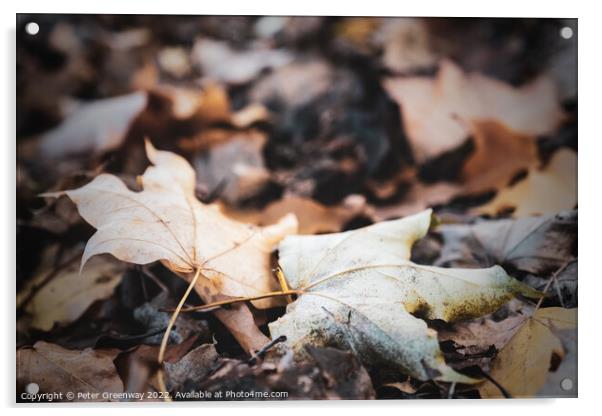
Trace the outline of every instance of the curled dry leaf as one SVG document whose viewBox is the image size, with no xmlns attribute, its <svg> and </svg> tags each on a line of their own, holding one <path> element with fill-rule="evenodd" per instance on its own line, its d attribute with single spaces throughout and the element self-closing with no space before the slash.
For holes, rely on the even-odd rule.
<svg viewBox="0 0 602 416">
<path fill-rule="evenodd" d="M 452 328 L 438 331 L 438 337 L 440 341 L 450 340 L 461 346 L 463 351 L 470 354 L 483 353 L 493 346 L 498 350 L 502 349 L 519 329 L 527 318 L 527 316 L 520 314 L 514 314 L 500 321 L 496 321 L 489 317 L 485 317 L 469 321 L 456 323 Z"/>
<path fill-rule="evenodd" d="M 434 158 L 447 151 L 457 148 L 468 138 L 470 132 L 466 125 L 458 121 L 456 117 L 469 121 L 478 120 L 494 120 L 519 133 L 534 136 L 551 133 L 563 119 L 563 113 L 560 107 L 554 83 L 549 78 L 541 77 L 527 85 L 517 88 L 500 81 L 475 73 L 466 74 L 457 65 L 445 59 L 441 64 L 436 80 L 426 77 L 403 77 L 386 79 L 383 86 L 400 105 L 405 128 L 419 163 Z"/>
<path fill-rule="evenodd" d="M 435 379 L 448 381 L 471 382 L 475 380 L 457 373 L 446 365 L 438 344 L 436 331 L 428 328 L 425 322 L 412 314 L 426 318 L 450 321 L 482 315 L 494 311 L 518 293 L 536 297 L 538 292 L 510 277 L 498 266 L 487 269 L 450 269 L 418 265 L 409 261 L 412 243 L 426 234 L 430 225 L 431 209 L 400 220 L 384 222 L 353 231 L 317 236 L 289 236 L 279 245 L 280 264 L 290 287 L 300 291 L 300 297 L 287 307 L 287 313 L 269 326 L 273 337 L 285 335 L 289 346 L 302 355 L 306 345 L 324 345 L 337 346 L 354 351 L 366 365 L 389 365 L 420 380 Z"/>
<path fill-rule="evenodd" d="M 118 375 L 113 361 L 118 354 L 119 350 L 93 350 L 89 348 L 81 351 L 77 350 L 69 350 L 54 344 L 39 341 L 31 348 L 25 348 L 17 350 L 17 384 L 24 387 L 30 383 L 37 383 L 41 393 L 63 393 L 63 398 L 67 392 L 89 394 L 100 394 L 95 398 L 90 397 L 86 400 L 99 401 L 107 401 L 106 397 L 101 397 L 102 393 L 121 393 L 124 389 L 123 383 Z M 78 398 L 76 395 L 75 400 L 80 401 L 85 401 L 86 397 Z"/>
<path fill-rule="evenodd" d="M 577 202 L 577 153 L 568 149 L 561 149 L 554 154 L 548 165 L 541 170 L 531 169 L 525 179 L 508 188 L 501 190 L 492 201 L 478 208 L 477 211 L 482 214 L 496 215 L 501 212 L 512 210 L 513 216 L 520 217 L 531 215 L 539 215 L 554 214 L 558 212 L 575 209 Z"/>
<path fill-rule="evenodd" d="M 47 196 L 59 196 L 65 194 L 75 202 L 82 217 L 97 229 L 86 245 L 82 260 L 82 268 L 91 257 L 98 254 L 109 253 L 123 261 L 139 264 L 160 261 L 173 271 L 188 280 L 192 279 L 193 272 L 200 269 L 201 275 L 195 289 L 205 302 L 211 302 L 222 296 L 257 296 L 279 288 L 271 273 L 270 256 L 273 246 L 285 236 L 296 231 L 297 224 L 294 216 L 287 216 L 274 225 L 262 228 L 232 220 L 222 214 L 217 206 L 201 204 L 195 197 L 196 180 L 194 171 L 185 159 L 171 152 L 158 151 L 147 141 L 146 148 L 148 158 L 155 165 L 148 168 L 140 178 L 144 190 L 140 192 L 130 191 L 121 180 L 111 174 L 101 174 L 82 188 L 52 194 Z M 278 301 L 274 299 L 264 299 L 252 302 L 259 308 L 268 308 Z M 244 333 L 245 329 L 240 327 L 239 332 Z"/>
<path fill-rule="evenodd" d="M 562 358 L 566 352 L 560 338 L 556 335 L 557 331 L 576 329 L 577 323 L 577 309 L 567 309 L 556 307 L 538 309 L 520 328 L 495 359 L 490 375 L 514 397 L 533 397 L 545 384 L 553 355 Z M 492 382 L 488 381 L 479 386 L 479 391 L 484 398 L 503 397 L 500 391 Z"/>
<path fill-rule="evenodd" d="M 137 92 L 127 95 L 104 99 L 82 104 L 57 127 L 42 135 L 40 143 L 40 154 L 45 158 L 58 158 L 68 155 L 89 152 L 104 152 L 120 146 L 125 137 L 132 122 L 146 108 L 147 96 L 145 92 Z"/>
</svg>

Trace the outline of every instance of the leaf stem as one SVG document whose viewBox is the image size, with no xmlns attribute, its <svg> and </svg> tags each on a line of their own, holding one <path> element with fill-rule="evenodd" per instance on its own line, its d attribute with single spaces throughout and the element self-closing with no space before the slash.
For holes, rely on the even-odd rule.
<svg viewBox="0 0 602 416">
<path fill-rule="evenodd" d="M 159 351 L 158 358 L 159 368 L 157 376 L 158 382 L 161 392 L 167 393 L 164 397 L 164 401 L 171 401 L 166 388 L 164 380 L 163 367 L 163 362 L 170 333 L 181 310 L 190 293 L 194 287 L 200 275 L 201 269 L 197 267 L 194 277 L 191 281 L 184 294 L 181 298 L 169 321 L 168 325 L 163 336 Z"/>
<path fill-rule="evenodd" d="M 184 308 L 181 309 L 181 312 L 197 312 L 201 311 L 212 310 L 218 307 L 235 303 L 262 299 L 281 296 L 300 295 L 305 292 L 302 290 L 287 290 L 283 291 L 268 292 L 264 294 L 256 296 L 242 297 L 232 298 L 203 305 Z M 165 309 L 165 311 L 172 311 L 169 309 Z"/>
</svg>

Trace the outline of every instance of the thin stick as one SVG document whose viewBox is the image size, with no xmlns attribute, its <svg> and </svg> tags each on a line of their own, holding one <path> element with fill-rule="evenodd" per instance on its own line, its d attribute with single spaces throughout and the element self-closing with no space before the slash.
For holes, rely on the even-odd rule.
<svg viewBox="0 0 602 416">
<path fill-rule="evenodd" d="M 279 343 L 287 341 L 287 337 L 283 335 L 282 335 L 277 338 L 271 341 L 263 347 L 258 351 L 255 352 L 252 357 L 248 360 L 247 359 L 247 364 L 250 366 L 255 364 L 256 363 L 258 359 L 262 358 L 267 352 L 269 350 L 275 345 Z"/>
<path fill-rule="evenodd" d="M 184 304 L 197 281 L 200 275 L 201 269 L 197 268 L 196 272 L 187 289 L 176 308 L 171 317 L 161 342 L 158 357 L 159 368 L 157 376 L 160 389 L 163 393 L 168 393 L 165 384 L 163 374 L 163 362 L 168 341 L 171 330 Z M 164 396 L 164 401 L 172 401 L 168 394 Z"/>
<path fill-rule="evenodd" d="M 567 268 L 571 261 L 567 261 L 551 276 L 547 283 L 542 292 L 542 295 L 535 307 L 533 314 L 539 309 L 546 295 L 546 294 L 550 287 L 553 282 L 556 281 L 557 276 L 564 270 Z"/>
<path fill-rule="evenodd" d="M 241 297 L 228 299 L 211 303 L 204 305 L 182 308 L 180 312 L 196 312 L 215 309 L 217 307 L 236 303 L 240 302 L 256 300 L 267 298 L 282 296 L 299 295 L 305 292 L 301 290 L 289 290 L 283 291 L 269 292 L 261 295 L 248 297 Z M 170 309 L 163 309 L 166 311 L 173 311 Z"/>
</svg>

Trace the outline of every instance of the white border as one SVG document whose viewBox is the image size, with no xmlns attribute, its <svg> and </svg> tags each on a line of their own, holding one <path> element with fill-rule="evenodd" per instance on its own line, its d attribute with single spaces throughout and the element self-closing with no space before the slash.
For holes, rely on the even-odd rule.
<svg viewBox="0 0 602 416">
<path fill-rule="evenodd" d="M 5 268 L 2 309 L 6 331 L 0 346 L 2 353 L 0 392 L 4 406 L 13 404 L 15 385 L 14 368 L 15 184 L 15 12 L 172 14 L 373 15 L 429 16 L 546 17 L 578 17 L 579 63 L 579 189 L 580 221 L 579 240 L 580 262 L 579 365 L 579 399 L 551 400 L 474 401 L 320 402 L 264 403 L 199 403 L 177 404 L 169 408 L 171 412 L 204 412 L 221 415 L 232 412 L 264 415 L 268 413 L 281 415 L 298 414 L 324 409 L 363 414 L 373 407 L 378 411 L 405 411 L 444 415 L 474 412 L 501 415 L 523 412 L 551 415 L 578 414 L 596 406 L 596 397 L 602 397 L 602 391 L 597 380 L 600 375 L 600 312 L 596 307 L 602 300 L 600 264 L 602 256 L 599 252 L 602 247 L 600 228 L 602 213 L 601 173 L 598 167 L 602 165 L 602 116 L 599 74 L 601 69 L 600 47 L 602 20 L 596 12 L 595 2 L 555 1 L 529 2 L 524 0 L 482 1 L 459 0 L 439 1 L 372 0 L 359 2 L 312 0 L 291 1 L 261 0 L 235 1 L 129 0 L 102 0 L 95 2 L 76 0 L 23 0 L 16 4 L 2 3 L 2 44 L 3 49 L 0 82 L 4 96 L 0 101 L 0 123 L 5 132 L 2 142 L 2 197 L 0 221 L 1 239 L 0 264 Z M 49 414 L 74 414 L 106 415 L 107 406 L 97 405 L 76 406 L 58 405 L 21 408 L 22 411 Z M 134 411 L 163 416 L 168 408 L 160 405 L 135 407 Z"/>
</svg>

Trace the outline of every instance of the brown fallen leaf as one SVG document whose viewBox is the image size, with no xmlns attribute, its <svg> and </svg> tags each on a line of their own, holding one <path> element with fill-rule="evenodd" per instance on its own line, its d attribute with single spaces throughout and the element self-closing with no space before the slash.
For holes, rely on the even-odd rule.
<svg viewBox="0 0 602 416">
<path fill-rule="evenodd" d="M 298 234 L 311 234 L 341 231 L 347 222 L 365 210 L 366 206 L 365 197 L 358 195 L 351 195 L 345 199 L 341 205 L 330 207 L 321 204 L 311 199 L 287 193 L 283 198 L 268 205 L 263 210 L 237 210 L 225 205 L 222 207 L 224 214 L 240 221 L 248 222 L 260 225 L 267 225 L 275 223 L 278 219 L 289 213 L 295 214 L 299 223 Z"/>
<path fill-rule="evenodd" d="M 398 203 L 374 206 L 375 220 L 390 219 L 414 214 L 429 207 L 446 204 L 458 197 L 468 197 L 499 189 L 507 185 L 519 173 L 536 167 L 539 162 L 536 141 L 534 137 L 515 132 L 497 121 L 487 120 L 478 120 L 474 121 L 458 120 L 468 129 L 474 142 L 474 151 L 468 156 L 459 172 L 457 180 L 452 182 L 423 183 L 416 178 L 417 173 L 411 170 L 383 183 L 371 184 L 372 190 L 378 198 L 386 198 L 396 194 L 401 187 L 410 186 Z M 457 172 L 449 172 L 445 174 L 455 176 Z"/>
<path fill-rule="evenodd" d="M 489 120 L 477 120 L 468 123 L 476 149 L 466 161 L 461 172 L 461 180 L 463 184 L 462 194 L 482 193 L 488 191 L 497 190 L 507 185 L 516 174 L 538 165 L 538 151 L 536 141 L 534 137 L 516 132 L 497 121 Z"/>
<path fill-rule="evenodd" d="M 462 321 L 454 324 L 452 328 L 439 330 L 438 333 L 438 338 L 440 342 L 453 341 L 455 353 L 459 354 L 463 359 L 456 363 L 456 368 L 463 368 L 473 365 L 478 365 L 483 371 L 490 372 L 491 362 L 495 355 L 495 352 L 501 350 L 510 340 L 528 317 L 519 313 L 514 313 L 500 321 L 496 321 L 490 316 L 468 321 Z"/>
<path fill-rule="evenodd" d="M 424 184 L 416 181 L 411 187 L 400 203 L 370 207 L 373 218 L 377 221 L 399 218 L 418 213 L 430 207 L 446 203 L 462 192 L 462 185 L 442 182 L 431 184 Z"/>
<path fill-rule="evenodd" d="M 76 395 L 73 401 L 109 401 L 107 397 L 102 397 L 102 393 L 121 393 L 124 389 L 123 383 L 117 373 L 113 360 L 119 354 L 119 350 L 93 350 L 89 348 L 82 351 L 65 349 L 57 345 L 39 341 L 31 348 L 17 349 L 17 385 L 24 387 L 30 383 L 38 384 L 40 393 L 63 393 L 64 401 L 72 401 L 64 396 L 69 391 Z M 79 397 L 79 393 L 98 393 L 97 398 L 87 397 Z"/>
<path fill-rule="evenodd" d="M 470 132 L 464 124 L 459 122 L 456 117 L 469 121 L 478 120 L 494 120 L 519 133 L 534 136 L 547 134 L 553 132 L 563 118 L 554 83 L 549 78 L 541 77 L 527 85 L 517 88 L 500 81 L 475 73 L 466 74 L 455 64 L 448 60 L 444 60 L 435 79 L 424 77 L 409 77 L 389 78 L 384 81 L 384 87 L 400 105 L 405 128 L 417 160 L 421 163 L 460 146 L 468 137 Z"/>
<path fill-rule="evenodd" d="M 157 355 L 159 351 L 159 346 L 141 344 L 130 351 L 121 355 L 118 359 L 117 364 L 123 377 L 126 392 L 142 393 L 160 389 L 157 382 L 156 371 L 158 366 L 157 361 Z M 196 335 L 192 335 L 178 344 L 172 344 L 167 346 L 165 356 L 165 366 L 176 363 L 184 357 L 189 351 L 198 338 Z M 156 401 L 160 401 L 158 397 Z"/>
<path fill-rule="evenodd" d="M 498 349 L 502 349 L 506 345 L 528 317 L 521 314 L 514 314 L 500 321 L 496 321 L 488 317 L 485 317 L 470 321 L 465 321 L 457 323 L 450 329 L 438 331 L 438 337 L 440 341 L 452 340 L 458 344 L 467 347 L 472 347 L 481 350 L 485 350 L 492 345 Z"/>
<path fill-rule="evenodd" d="M 185 394 L 183 398 L 194 399 L 193 394 L 202 391 L 213 393 L 220 391 L 230 391 L 237 395 L 224 398 L 230 400 L 249 400 L 266 399 L 270 400 L 301 399 L 375 399 L 375 394 L 369 374 L 352 352 L 329 348 L 317 348 L 309 347 L 307 360 L 300 362 L 293 362 L 288 355 L 274 359 L 266 360 L 255 366 L 250 366 L 245 362 L 229 359 L 221 359 L 221 367 L 204 379 L 192 380 L 190 390 L 181 392 Z M 271 392 L 282 392 L 271 397 L 267 395 Z M 287 397 L 281 394 L 287 391 Z"/>
<path fill-rule="evenodd" d="M 203 127 L 221 123 L 229 124 L 238 129 L 244 129 L 255 123 L 269 120 L 270 114 L 266 107 L 258 103 L 252 103 L 236 111 L 232 111 L 232 105 L 226 89 L 222 85 L 211 82 L 204 82 L 201 88 L 188 88 L 162 84 L 151 87 L 151 91 L 168 99 L 171 103 L 171 115 L 177 120 L 197 121 Z"/>
<path fill-rule="evenodd" d="M 130 191 L 121 180 L 110 174 L 101 174 L 82 188 L 46 195 L 55 197 L 65 194 L 75 202 L 82 217 L 98 230 L 87 243 L 82 259 L 82 268 L 92 256 L 103 253 L 109 253 L 121 260 L 138 264 L 146 264 L 158 260 L 190 282 L 196 271 L 200 273 L 195 289 L 204 302 L 220 301 L 222 296 L 258 296 L 278 289 L 278 285 L 271 272 L 270 254 L 275 244 L 286 235 L 296 231 L 297 223 L 294 216 L 286 216 L 277 224 L 262 228 L 234 221 L 223 215 L 216 206 L 202 204 L 195 197 L 196 180 L 194 171 L 185 159 L 171 152 L 158 151 L 147 141 L 146 148 L 148 157 L 154 165 L 148 168 L 140 178 L 144 190 L 140 192 Z M 265 338 L 252 323 L 252 319 L 245 318 L 241 321 L 248 325 L 239 328 L 235 335 L 241 337 L 256 332 L 258 336 L 249 335 L 250 339 L 261 339 L 262 344 L 252 346 L 260 349 Z M 278 304 L 279 299 L 260 299 L 252 302 L 257 308 L 266 308 Z M 241 305 L 237 310 L 243 310 L 247 306 Z"/>
<path fill-rule="evenodd" d="M 527 177 L 514 185 L 500 191 L 492 201 L 476 209 L 477 213 L 495 215 L 501 212 L 512 210 L 513 217 L 522 217 L 530 215 L 539 215 L 554 214 L 558 212 L 575 209 L 577 202 L 577 153 L 568 149 L 560 149 L 552 157 L 547 166 L 540 170 L 536 169 L 530 170 Z"/>
<path fill-rule="evenodd" d="M 176 362 L 167 362 L 165 366 L 165 370 L 167 377 L 167 385 L 168 391 L 178 390 L 182 389 L 188 380 L 201 380 L 210 372 L 218 360 L 219 356 L 213 344 L 203 344 L 192 350 Z"/>
<path fill-rule="evenodd" d="M 538 309 L 531 318 L 527 319 L 512 338 L 496 357 L 490 375 L 514 397 L 534 397 L 544 385 L 551 365 L 551 361 L 554 355 L 562 359 L 565 353 L 562 342 L 555 333 L 560 330 L 569 330 L 577 327 L 577 309 L 567 309 L 555 307 Z M 482 398 L 489 398 L 504 397 L 499 389 L 491 381 L 486 381 L 478 388 Z"/>
</svg>

